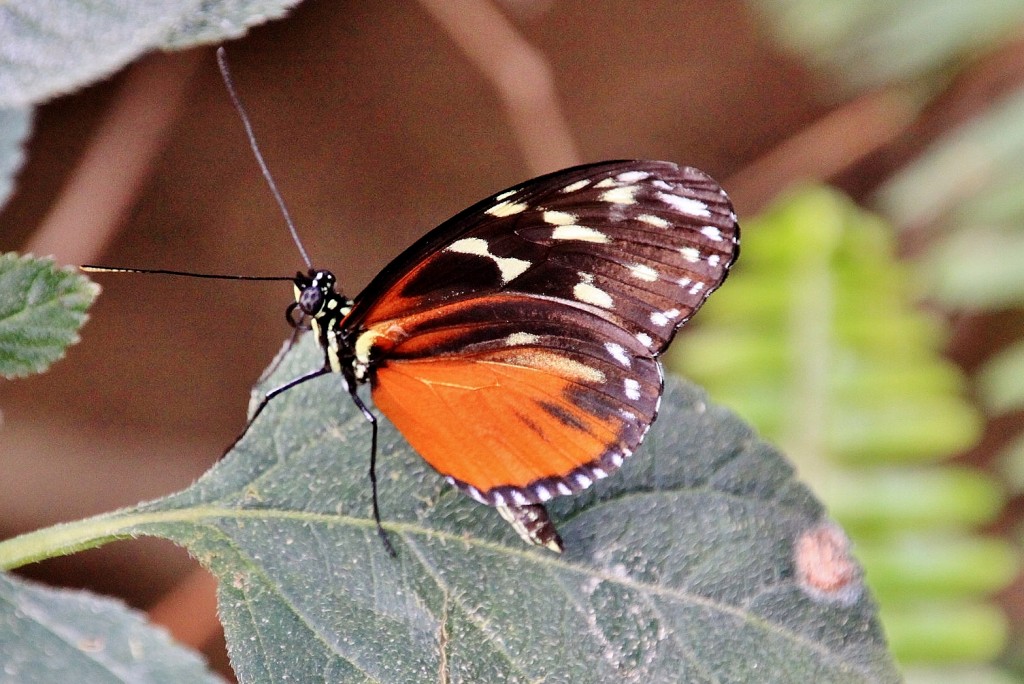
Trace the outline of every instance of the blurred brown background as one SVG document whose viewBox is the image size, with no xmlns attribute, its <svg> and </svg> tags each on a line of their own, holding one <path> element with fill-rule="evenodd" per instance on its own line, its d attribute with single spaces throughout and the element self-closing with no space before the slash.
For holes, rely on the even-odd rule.
<svg viewBox="0 0 1024 684">
<path fill-rule="evenodd" d="M 667 159 L 703 168 L 727 185 L 742 217 L 757 212 L 770 192 L 796 177 L 841 171 L 847 187 L 861 193 L 871 188 L 871 174 L 852 173 L 865 150 L 845 150 L 842 119 L 814 149 L 846 158 L 793 165 L 769 151 L 835 110 L 839 99 L 823 101 L 831 87 L 760 33 L 759 23 L 744 2 L 722 1 L 468 3 L 454 18 L 437 15 L 439 3 L 352 3 L 321 0 L 304 3 L 286 19 L 265 25 L 227 46 L 238 89 L 250 112 L 264 153 L 316 265 L 333 269 L 352 296 L 387 262 L 423 232 L 479 198 L 536 174 L 576 162 L 625 157 Z M 78 344 L 48 374 L 0 384 L 2 476 L 0 480 L 0 538 L 180 490 L 212 464 L 244 425 L 249 389 L 289 332 L 282 317 L 292 289 L 281 283 L 232 283 L 158 277 L 98 275 L 104 289 Z M 289 275 L 302 265 L 253 158 L 216 69 L 212 47 L 180 53 L 148 56 L 111 79 L 41 107 L 16 195 L 0 217 L 0 250 L 43 244 L 62 261 L 242 274 Z M 90 587 L 144 608 L 152 606 L 194 568 L 182 551 L 144 539 L 41 564 L 26 571 L 51 583 Z M 96 221 L 116 230 L 106 238 L 102 230 L 38 234 L 94 144 L 103 152 L 98 166 L 114 173 L 126 169 L 139 190 L 128 195 L 122 219 Z M 899 111 L 883 116 L 850 109 L 862 142 L 889 135 L 886 125 L 901 125 Z M 551 117 L 550 103 L 532 101 L 548 74 L 563 118 Z M 152 160 L 135 168 L 129 160 L 151 147 Z M 85 196 L 105 204 L 103 183 Z M 73 223 L 90 223 L 89 202 Z M 569 145 L 558 144 L 558 129 L 569 132 Z M 912 154 L 909 144 L 891 155 Z M 877 168 L 894 162 L 875 158 Z"/>
</svg>

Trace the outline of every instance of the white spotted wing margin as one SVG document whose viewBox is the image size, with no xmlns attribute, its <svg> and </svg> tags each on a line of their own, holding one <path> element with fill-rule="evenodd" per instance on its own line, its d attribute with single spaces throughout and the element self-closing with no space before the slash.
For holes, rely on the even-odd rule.
<svg viewBox="0 0 1024 684">
<path fill-rule="evenodd" d="M 357 362 L 365 365 L 376 403 L 429 463 L 462 490 L 482 503 L 515 509 L 580 491 L 615 470 L 636 450 L 657 414 L 664 379 L 658 357 L 677 331 L 724 280 L 738 253 L 739 231 L 733 207 L 721 187 L 700 170 L 659 161 L 615 161 L 576 167 L 528 181 L 484 200 L 448 220 L 400 255 L 356 299 L 351 313 L 341 324 L 343 338 L 356 340 Z"/>
</svg>

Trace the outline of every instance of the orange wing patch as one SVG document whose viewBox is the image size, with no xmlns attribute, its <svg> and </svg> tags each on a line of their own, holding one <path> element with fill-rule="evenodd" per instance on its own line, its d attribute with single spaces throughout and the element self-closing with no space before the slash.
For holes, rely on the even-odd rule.
<svg viewBox="0 0 1024 684">
<path fill-rule="evenodd" d="M 511 497 L 511 503 L 534 502 L 585 488 L 593 478 L 586 474 L 576 481 L 567 478 L 600 461 L 602 467 L 592 467 L 589 473 L 601 478 L 636 446 L 622 442 L 623 416 L 610 411 L 600 414 L 580 408 L 579 393 L 602 395 L 600 385 L 604 380 L 602 371 L 548 350 L 519 347 L 471 357 L 444 357 L 391 361 L 377 368 L 372 390 L 375 402 L 426 461 L 477 499 L 493 505 Z M 610 454 L 621 454 L 612 464 L 600 460 Z M 631 421 L 642 418 L 629 412 Z"/>
</svg>

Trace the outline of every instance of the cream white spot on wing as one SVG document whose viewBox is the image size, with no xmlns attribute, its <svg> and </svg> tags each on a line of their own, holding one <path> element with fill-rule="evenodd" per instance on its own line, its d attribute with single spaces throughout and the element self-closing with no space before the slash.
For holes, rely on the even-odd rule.
<svg viewBox="0 0 1024 684">
<path fill-rule="evenodd" d="M 678 279 L 677 283 L 682 289 L 687 287 L 692 283 L 692 279 L 684 276 Z"/>
<path fill-rule="evenodd" d="M 571 193 L 583 189 L 589 185 L 591 181 L 588 179 L 582 179 L 572 183 L 562 188 L 560 192 L 563 193 Z"/>
<path fill-rule="evenodd" d="M 484 213 L 496 217 L 505 217 L 519 213 L 525 210 L 528 206 L 524 203 L 520 203 L 507 201 L 503 201 L 487 209 Z"/>
<path fill-rule="evenodd" d="M 614 178 L 608 177 L 598 182 L 593 186 L 596 188 L 612 188 L 617 186 L 618 184 Z"/>
<path fill-rule="evenodd" d="M 649 347 L 653 344 L 653 340 L 646 332 L 641 332 L 636 335 L 637 340 L 641 342 L 645 346 Z"/>
<path fill-rule="evenodd" d="M 552 231 L 551 238 L 557 240 L 571 240 L 589 242 L 603 244 L 608 244 L 610 240 L 607 235 L 593 228 L 576 225 L 559 225 Z"/>
<path fill-rule="evenodd" d="M 708 257 L 707 262 L 709 266 L 713 268 L 718 266 L 720 262 L 720 255 L 715 254 Z"/>
<path fill-rule="evenodd" d="M 708 207 L 704 202 L 694 199 L 663 192 L 659 192 L 656 196 L 660 199 L 682 213 L 692 216 L 702 218 L 710 217 L 710 211 Z"/>
<path fill-rule="evenodd" d="M 506 338 L 504 343 L 508 346 L 514 346 L 534 344 L 540 340 L 539 336 L 535 334 L 524 332 L 518 332 L 510 334 Z"/>
<path fill-rule="evenodd" d="M 572 494 L 571 488 L 563 482 L 558 482 L 556 485 L 559 493 L 563 495 L 567 495 Z"/>
<path fill-rule="evenodd" d="M 714 241 L 722 241 L 722 235 L 720 229 L 714 226 L 704 226 L 700 232 L 704 235 L 710 239 Z"/>
<path fill-rule="evenodd" d="M 574 478 L 578 486 L 584 489 L 588 488 L 593 484 L 593 480 L 587 476 L 581 473 L 577 473 Z"/>
<path fill-rule="evenodd" d="M 635 195 L 638 190 L 637 186 L 623 186 L 613 188 L 605 191 L 600 195 L 600 199 L 609 203 L 627 205 L 636 203 Z"/>
<path fill-rule="evenodd" d="M 662 312 L 653 312 L 650 316 L 650 321 L 655 325 L 662 327 L 669 325 L 673 321 L 678 318 L 681 312 L 677 309 L 672 309 Z"/>
<path fill-rule="evenodd" d="M 630 357 L 622 346 L 613 342 L 607 342 L 603 345 L 607 351 L 612 357 L 614 359 L 625 367 L 630 368 L 632 364 Z"/>
<path fill-rule="evenodd" d="M 551 493 L 545 486 L 541 485 L 537 485 L 532 488 L 534 492 L 540 500 L 541 502 L 545 502 L 551 499 L 553 495 Z"/>
<path fill-rule="evenodd" d="M 653 187 L 663 190 L 670 191 L 674 188 L 671 184 L 661 179 L 658 179 L 652 182 Z"/>
<path fill-rule="evenodd" d="M 684 247 L 679 249 L 679 252 L 684 259 L 689 262 L 694 263 L 700 260 L 700 254 L 699 250 L 693 247 Z"/>
<path fill-rule="evenodd" d="M 645 264 L 635 264 L 630 267 L 630 273 L 633 277 L 646 282 L 653 282 L 657 281 L 659 277 L 657 272 L 651 267 Z"/>
<path fill-rule="evenodd" d="M 510 189 L 496 196 L 495 198 L 498 202 L 506 199 L 510 197 L 516 193 L 516 189 Z"/>
<path fill-rule="evenodd" d="M 515 503 L 519 505 L 526 505 L 531 502 L 527 498 L 521 492 L 517 490 L 512 490 L 511 495 Z"/>
<path fill-rule="evenodd" d="M 612 453 L 610 459 L 612 464 L 617 468 L 622 466 L 624 459 L 622 455 L 616 452 Z"/>
<path fill-rule="evenodd" d="M 637 220 L 662 229 L 667 228 L 671 225 L 670 222 L 665 219 L 655 215 L 647 214 L 636 216 L 636 220 Z"/>
<path fill-rule="evenodd" d="M 633 171 L 628 171 L 620 173 L 614 177 L 615 179 L 623 183 L 635 183 L 649 178 L 651 174 L 646 171 L 635 170 Z"/>
<path fill-rule="evenodd" d="M 463 238 L 449 245 L 445 251 L 481 256 L 492 260 L 498 268 L 503 284 L 507 283 L 527 270 L 532 264 L 528 261 L 511 257 L 499 257 L 490 253 L 488 243 L 480 238 Z"/>
<path fill-rule="evenodd" d="M 573 214 L 565 212 L 549 210 L 542 213 L 542 220 L 549 224 L 559 226 L 571 225 L 576 223 L 577 217 Z"/>
<path fill-rule="evenodd" d="M 637 401 L 641 398 L 640 385 L 638 381 L 632 378 L 626 378 L 624 381 L 624 388 L 627 398 L 633 401 Z"/>
<path fill-rule="evenodd" d="M 610 295 L 593 284 L 594 276 L 588 273 L 580 272 L 581 281 L 574 286 L 573 291 L 573 295 L 578 301 L 607 309 L 612 309 L 614 302 Z"/>
<path fill-rule="evenodd" d="M 704 287 L 704 283 L 698 281 L 693 284 L 689 291 L 690 294 L 698 294 Z"/>
<path fill-rule="evenodd" d="M 606 376 L 603 371 L 561 354 L 537 348 L 517 348 L 503 352 L 499 358 L 502 363 L 541 370 L 563 378 L 575 381 L 587 382 L 600 385 L 606 383 Z"/>
</svg>

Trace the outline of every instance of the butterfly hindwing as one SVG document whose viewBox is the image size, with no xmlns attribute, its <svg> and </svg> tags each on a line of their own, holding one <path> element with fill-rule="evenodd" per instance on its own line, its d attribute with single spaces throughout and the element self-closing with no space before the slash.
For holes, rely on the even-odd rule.
<svg viewBox="0 0 1024 684">
<path fill-rule="evenodd" d="M 701 171 L 668 163 L 624 161 L 577 167 L 531 180 L 478 203 L 438 227 L 397 258 L 360 295 L 342 326 L 354 340 L 356 360 L 366 367 L 376 403 L 428 462 L 477 499 L 497 505 L 534 503 L 582 489 L 614 469 L 638 446 L 657 411 L 662 381 L 658 355 L 726 275 L 738 252 L 738 228 L 730 202 L 719 186 Z"/>
</svg>

